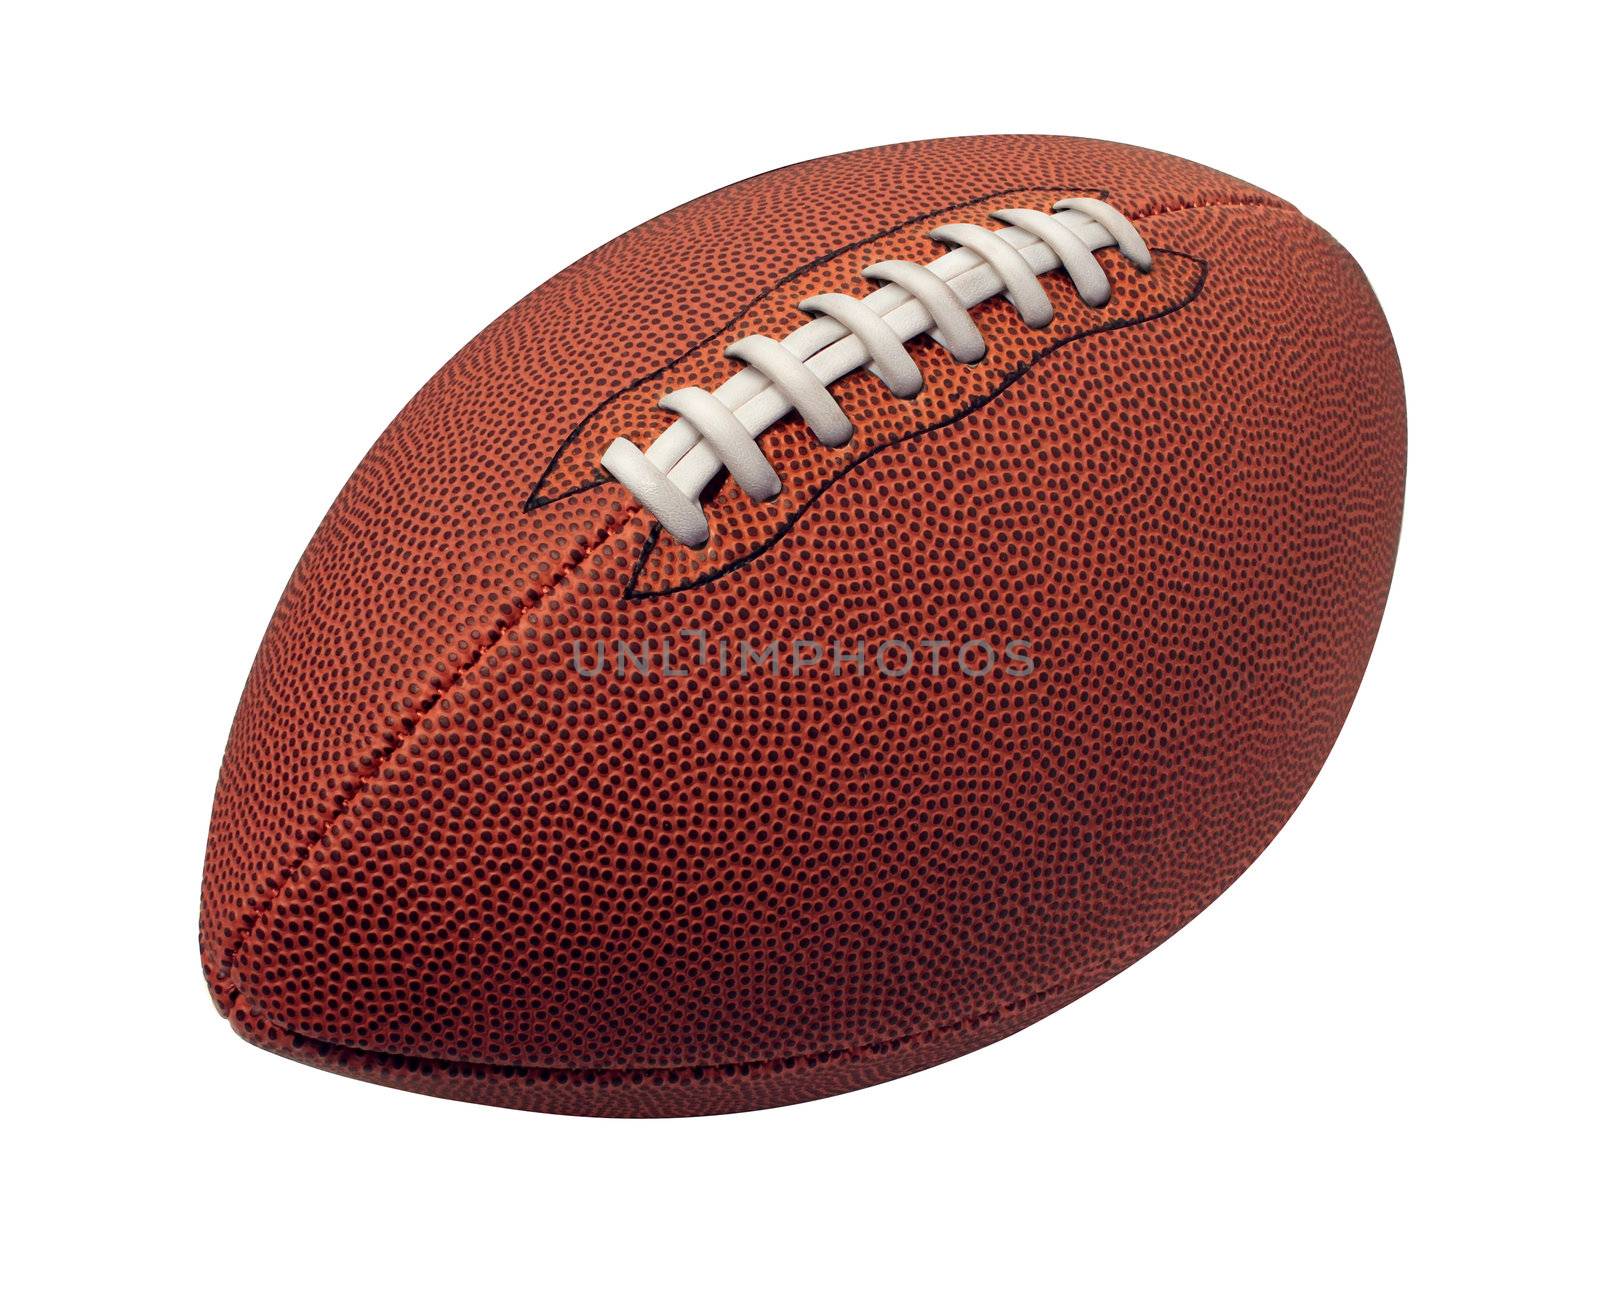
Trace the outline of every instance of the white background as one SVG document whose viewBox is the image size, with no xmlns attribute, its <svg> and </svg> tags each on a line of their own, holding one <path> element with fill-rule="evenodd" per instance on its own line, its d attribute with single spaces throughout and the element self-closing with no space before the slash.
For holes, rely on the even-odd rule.
<svg viewBox="0 0 1600 1307">
<path fill-rule="evenodd" d="M 1588 53 L 1552 5 L 1495 11 L 1318 5 L 831 4 L 792 5 L 9 6 L 0 39 L 3 108 L 5 673 L 5 1234 L 0 1290 L 19 1303 L 149 1295 L 178 1303 L 464 1302 L 1595 1303 L 1596 885 L 1594 161 Z M 279 589 L 324 509 L 379 429 L 449 355 L 515 298 L 610 236 L 715 186 L 798 159 L 913 137 L 1028 130 L 1129 140 L 1212 164 L 1290 198 L 1355 252 L 1388 309 L 1407 375 L 1412 439 L 1407 519 L 1388 617 L 1350 722 L 1311 796 L 1255 868 L 1194 925 L 1090 998 L 988 1051 L 863 1094 L 750 1116 L 648 1123 L 546 1118 L 436 1101 L 319 1074 L 248 1048 L 214 1015 L 200 977 L 194 926 L 211 787 L 238 691 Z"/>
</svg>

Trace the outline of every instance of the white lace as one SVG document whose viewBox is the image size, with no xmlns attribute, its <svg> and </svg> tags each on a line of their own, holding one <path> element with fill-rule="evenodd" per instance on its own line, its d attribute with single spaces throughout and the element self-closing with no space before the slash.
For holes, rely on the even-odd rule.
<svg viewBox="0 0 1600 1307">
<path fill-rule="evenodd" d="M 926 266 L 897 259 L 864 268 L 862 277 L 885 284 L 861 299 L 835 293 L 816 295 L 797 306 L 814 317 L 780 342 L 757 334 L 731 344 L 724 353 L 747 365 L 712 393 L 698 387 L 675 390 L 659 402 L 678 418 L 643 451 L 624 437 L 612 440 L 600 463 L 674 538 L 695 549 L 707 543 L 710 529 L 699 496 L 722 468 L 742 491 L 759 501 L 778 495 L 782 483 L 757 441 L 762 434 L 793 410 L 823 444 L 836 447 L 849 439 L 853 426 L 827 387 L 863 365 L 899 397 L 915 396 L 924 380 L 904 344 L 925 332 L 959 361 L 971 363 L 983 357 L 987 347 L 967 310 L 997 294 L 1004 295 L 1030 328 L 1048 326 L 1055 311 L 1038 278 L 1060 268 L 1084 302 L 1098 308 L 1110 298 L 1109 282 L 1092 252 L 1113 245 L 1143 272 L 1151 269 L 1150 251 L 1129 220 L 1103 201 L 1073 197 L 1054 204 L 1052 212 L 1005 208 L 990 215 L 1005 225 L 997 231 L 967 223 L 952 223 L 929 232 L 930 238 L 953 248 Z"/>
</svg>

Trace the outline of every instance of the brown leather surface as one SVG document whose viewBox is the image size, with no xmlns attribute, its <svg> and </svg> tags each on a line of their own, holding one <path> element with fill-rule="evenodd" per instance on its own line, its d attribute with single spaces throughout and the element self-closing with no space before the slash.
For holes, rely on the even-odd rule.
<svg viewBox="0 0 1600 1307">
<path fill-rule="evenodd" d="M 216 1002 L 247 1039 L 305 1061 L 427 1092 L 547 1110 L 635 1115 L 734 1110 L 841 1092 L 961 1054 L 1061 1006 L 1138 958 L 1217 896 L 1273 836 L 1309 786 L 1349 707 L 1378 626 L 1399 531 L 1405 418 L 1399 369 L 1380 309 L 1349 255 L 1282 201 L 1195 164 L 1104 142 L 1018 137 L 924 142 L 814 161 L 743 182 L 657 218 L 560 273 L 473 340 L 401 413 L 349 482 L 289 582 L 249 678 L 220 778 L 202 898 L 201 951 Z M 973 313 L 1010 380 L 955 364 L 929 341 L 912 348 L 929 389 L 902 401 L 864 372 L 833 387 L 862 443 L 827 452 L 792 418 L 762 441 L 786 489 L 764 506 L 724 482 L 706 504 L 713 540 L 704 552 L 678 546 L 613 482 L 584 487 L 586 455 L 619 433 L 645 443 L 670 420 L 652 405 L 668 388 L 725 380 L 724 332 L 784 334 L 805 320 L 793 304 L 818 288 L 865 293 L 851 274 L 889 249 L 924 262 L 939 252 L 910 223 L 1001 191 L 1105 195 L 1162 254 L 1144 277 L 1108 249 L 1111 303 L 1088 311 L 1059 273 L 1045 276 L 1059 321 L 1034 333 L 1000 300 Z M 1029 643 L 1031 676 L 919 665 L 904 677 L 823 664 L 739 676 L 689 660 L 682 675 L 581 674 L 571 643 L 679 644 L 689 630 L 749 646 Z"/>
</svg>

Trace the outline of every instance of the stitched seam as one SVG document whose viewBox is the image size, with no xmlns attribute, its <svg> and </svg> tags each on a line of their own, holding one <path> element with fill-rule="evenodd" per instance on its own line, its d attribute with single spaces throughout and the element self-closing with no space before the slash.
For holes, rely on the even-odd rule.
<svg viewBox="0 0 1600 1307">
<path fill-rule="evenodd" d="M 549 598 L 643 510 L 636 505 L 613 522 L 605 521 L 593 543 L 550 579 L 546 588 L 515 603 L 510 613 L 496 621 L 490 633 L 433 694 L 420 702 L 412 715 L 410 727 L 398 733 L 390 746 L 379 751 L 368 766 L 357 772 L 354 785 L 337 798 L 279 882 L 243 922 L 231 949 L 225 947 L 216 976 L 219 984 L 232 975 L 250 935 L 294 879 L 308 867 L 313 849 L 329 840 L 334 827 L 369 790 L 388 762 L 418 734 L 425 720 L 503 638 Z M 235 982 L 231 1001 L 236 1001 L 243 991 Z"/>
<path fill-rule="evenodd" d="M 1061 982 L 979 1013 L 907 1034 L 886 1037 L 839 1049 L 776 1055 L 749 1061 L 627 1067 L 593 1067 L 527 1066 L 510 1063 L 485 1063 L 425 1054 L 410 1054 L 364 1049 L 297 1032 L 267 1017 L 241 990 L 237 997 L 247 1003 L 257 1020 L 286 1036 L 341 1053 L 396 1063 L 426 1063 L 446 1070 L 459 1069 L 512 1076 L 528 1075 L 622 1077 L 717 1073 L 735 1076 L 759 1068 L 794 1062 L 820 1061 L 827 1062 L 873 1054 L 886 1055 L 920 1043 L 931 1041 L 1013 1015 L 1071 992 L 1084 981 Z M 1084 988 L 1086 994 L 1118 972 L 1114 971 Z"/>
<path fill-rule="evenodd" d="M 1138 221 L 1180 212 L 1235 208 L 1263 208 L 1298 214 L 1298 210 L 1291 205 L 1274 197 L 1247 197 L 1211 202 L 1182 202 L 1166 205 L 1156 205 L 1129 215 L 1129 221 Z"/>
</svg>

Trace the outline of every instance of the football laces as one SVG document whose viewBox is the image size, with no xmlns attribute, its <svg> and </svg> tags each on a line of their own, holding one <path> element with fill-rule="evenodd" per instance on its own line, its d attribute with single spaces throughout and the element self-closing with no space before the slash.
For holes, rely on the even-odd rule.
<svg viewBox="0 0 1600 1307">
<path fill-rule="evenodd" d="M 912 398 L 923 389 L 923 377 L 906 344 L 925 334 L 961 363 L 977 363 L 987 348 L 969 309 L 1000 295 L 1030 328 L 1043 329 L 1056 313 L 1040 277 L 1062 272 L 1084 304 L 1098 308 L 1108 301 L 1111 287 L 1094 251 L 1112 246 L 1141 271 L 1151 270 L 1151 252 L 1131 221 L 1102 199 L 1075 197 L 1059 200 L 1049 211 L 1007 208 L 990 213 L 999 229 L 962 222 L 933 228 L 928 238 L 950 248 L 926 266 L 902 259 L 873 263 L 860 274 L 880 287 L 860 299 L 841 293 L 818 294 L 796 305 L 812 319 L 780 341 L 758 333 L 729 344 L 724 354 L 745 366 L 714 391 L 689 386 L 664 395 L 659 405 L 676 419 L 644 449 L 623 436 L 610 441 L 600 465 L 683 545 L 701 549 L 711 534 L 700 497 L 722 470 L 754 501 L 770 500 L 781 492 L 781 478 L 759 445 L 760 436 L 792 411 L 824 446 L 837 447 L 850 439 L 854 427 L 828 387 L 859 368 L 868 368 L 897 398 Z"/>
</svg>

